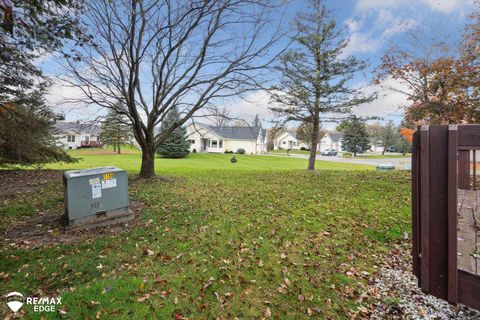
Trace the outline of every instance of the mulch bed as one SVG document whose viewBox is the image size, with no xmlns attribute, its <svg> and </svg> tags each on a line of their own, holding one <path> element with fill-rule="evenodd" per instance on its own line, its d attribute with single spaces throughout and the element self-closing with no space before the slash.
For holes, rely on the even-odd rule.
<svg viewBox="0 0 480 320">
<path fill-rule="evenodd" d="M 47 210 L 37 210 L 34 215 L 20 217 L 16 218 L 13 224 L 0 228 L 2 246 L 6 247 L 11 246 L 17 248 L 32 248 L 87 241 L 102 236 L 111 236 L 128 230 L 136 226 L 140 223 L 145 204 L 139 201 L 130 201 L 129 208 L 135 213 L 135 218 L 127 222 L 115 224 L 103 227 L 85 228 L 66 231 L 65 226 L 64 207 L 62 202 Z M 56 183 L 61 184 L 63 172 L 52 170 L 0 170 L 0 199 L 14 198 L 19 194 L 26 194 L 41 191 L 41 188 L 52 183 Z"/>
<path fill-rule="evenodd" d="M 87 241 L 91 239 L 95 239 L 101 236 L 109 236 L 121 233 L 134 227 L 140 224 L 143 210 L 145 206 L 143 202 L 135 201 L 130 201 L 129 207 L 135 214 L 135 218 L 127 222 L 101 227 L 86 228 L 69 231 L 65 231 L 65 219 L 63 215 L 63 205 L 59 206 L 53 211 L 43 212 L 39 212 L 32 216 L 20 220 L 13 226 L 3 231 L 2 238 L 5 246 L 12 246 L 16 248 L 31 248 L 53 246 L 58 244 L 75 243 Z"/>
<path fill-rule="evenodd" d="M 11 195 L 18 192 L 31 192 L 39 189 L 46 184 L 53 181 L 61 181 L 63 173 L 62 171 L 54 170 L 0 170 L 0 197 Z"/>
</svg>

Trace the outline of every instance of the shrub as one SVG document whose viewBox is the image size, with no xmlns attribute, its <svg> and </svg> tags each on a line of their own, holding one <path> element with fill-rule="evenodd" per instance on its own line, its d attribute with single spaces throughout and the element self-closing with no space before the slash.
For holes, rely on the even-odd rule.
<svg viewBox="0 0 480 320">
<path fill-rule="evenodd" d="M 236 157 L 234 155 L 230 160 L 231 163 L 236 163 L 238 161 Z"/>
<path fill-rule="evenodd" d="M 192 151 L 192 153 L 197 153 L 197 150 L 194 148 Z"/>
<path fill-rule="evenodd" d="M 233 151 L 229 150 L 227 150 L 223 153 L 228 154 L 233 154 Z"/>
<path fill-rule="evenodd" d="M 239 148 L 237 151 L 238 154 L 245 154 L 246 152 L 246 150 L 242 148 Z"/>
<path fill-rule="evenodd" d="M 352 157 L 352 153 L 348 152 L 343 152 L 342 156 L 345 158 L 351 158 Z"/>
<path fill-rule="evenodd" d="M 301 147 L 300 150 L 305 151 L 307 149 L 305 147 Z"/>
</svg>

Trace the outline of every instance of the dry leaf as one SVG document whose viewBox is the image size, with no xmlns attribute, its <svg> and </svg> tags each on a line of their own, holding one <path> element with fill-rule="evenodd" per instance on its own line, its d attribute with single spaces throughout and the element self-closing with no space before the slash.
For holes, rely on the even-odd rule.
<svg viewBox="0 0 480 320">
<path fill-rule="evenodd" d="M 271 311 L 269 307 L 267 307 L 264 312 L 264 317 L 269 318 L 271 317 Z"/>
</svg>

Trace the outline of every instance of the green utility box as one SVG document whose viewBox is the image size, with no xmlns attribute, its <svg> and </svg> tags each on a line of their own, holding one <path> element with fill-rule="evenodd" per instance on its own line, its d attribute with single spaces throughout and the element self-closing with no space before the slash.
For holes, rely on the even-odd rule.
<svg viewBox="0 0 480 320">
<path fill-rule="evenodd" d="M 88 224 L 103 225 L 125 221 L 133 218 L 133 213 L 129 210 L 128 187 L 128 180 L 127 173 L 123 170 L 116 167 L 102 167 L 90 169 L 66 171 L 63 176 L 64 190 L 65 213 L 69 226 L 75 226 Z"/>
<path fill-rule="evenodd" d="M 391 165 L 377 165 L 376 168 L 377 171 L 388 171 L 395 170 L 395 166 Z"/>
</svg>

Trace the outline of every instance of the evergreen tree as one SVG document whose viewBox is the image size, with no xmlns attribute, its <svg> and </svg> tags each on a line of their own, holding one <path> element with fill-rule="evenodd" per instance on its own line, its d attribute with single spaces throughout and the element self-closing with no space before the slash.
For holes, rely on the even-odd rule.
<svg viewBox="0 0 480 320">
<path fill-rule="evenodd" d="M 344 133 L 342 140 L 342 150 L 345 151 L 352 152 L 354 156 L 365 151 L 369 149 L 370 147 L 367 130 L 366 129 L 365 121 L 355 116 L 353 116 L 348 120 L 345 121 L 336 129 Z"/>
<path fill-rule="evenodd" d="M 261 121 L 258 114 L 256 114 L 252 124 L 253 127 L 261 127 Z"/>
<path fill-rule="evenodd" d="M 53 134 L 53 123 L 58 118 L 44 102 L 44 95 L 50 83 L 35 62 L 36 58 L 61 48 L 65 39 L 75 39 L 81 42 L 87 41 L 88 35 L 82 35 L 77 26 L 78 19 L 82 6 L 81 1 L 69 0 L 25 1 L 18 1 L 0 0 L 0 164 L 42 165 L 48 162 L 61 161 L 75 161 L 57 146 Z"/>
<path fill-rule="evenodd" d="M 115 151 L 119 154 L 121 153 L 121 145 L 129 144 L 132 139 L 132 130 L 130 125 L 126 119 L 121 115 L 113 110 L 110 110 L 103 124 L 101 136 L 101 140 L 104 144 L 113 146 Z"/>
<path fill-rule="evenodd" d="M 347 56 L 344 51 L 348 44 L 348 40 L 343 37 L 342 30 L 330 16 L 320 0 L 310 0 L 309 11 L 298 15 L 293 23 L 296 32 L 292 40 L 296 43 L 291 49 L 281 56 L 280 63 L 275 67 L 281 74 L 280 84 L 272 89 L 272 99 L 276 106 L 270 109 L 287 121 L 297 121 L 303 123 L 310 123 L 312 127 L 310 140 L 308 144 L 311 146 L 308 166 L 308 170 L 314 170 L 316 157 L 317 147 L 320 140 L 321 122 L 332 118 L 332 114 L 350 113 L 352 107 L 373 100 L 374 95 L 365 95 L 359 90 L 349 85 L 349 81 L 354 77 L 356 73 L 365 69 L 368 65 L 363 61 L 359 60 L 352 56 Z"/>
<path fill-rule="evenodd" d="M 41 96 L 38 96 L 39 103 L 33 106 L 27 105 L 19 105 L 11 103 L 0 104 L 0 165 L 12 165 L 12 164 L 41 166 L 41 165 L 52 162 L 72 162 L 76 161 L 56 145 L 52 127 L 55 116 L 43 103 Z"/>
<path fill-rule="evenodd" d="M 187 132 L 185 127 L 178 127 L 172 131 L 172 133 L 168 136 L 164 142 L 162 142 L 157 150 L 157 152 L 161 157 L 166 158 L 183 158 L 189 154 L 189 150 L 190 144 L 187 138 Z M 180 120 L 180 115 L 177 109 L 175 108 L 168 112 L 165 118 L 162 122 L 161 128 L 161 132 L 171 127 L 173 123 Z"/>
</svg>

